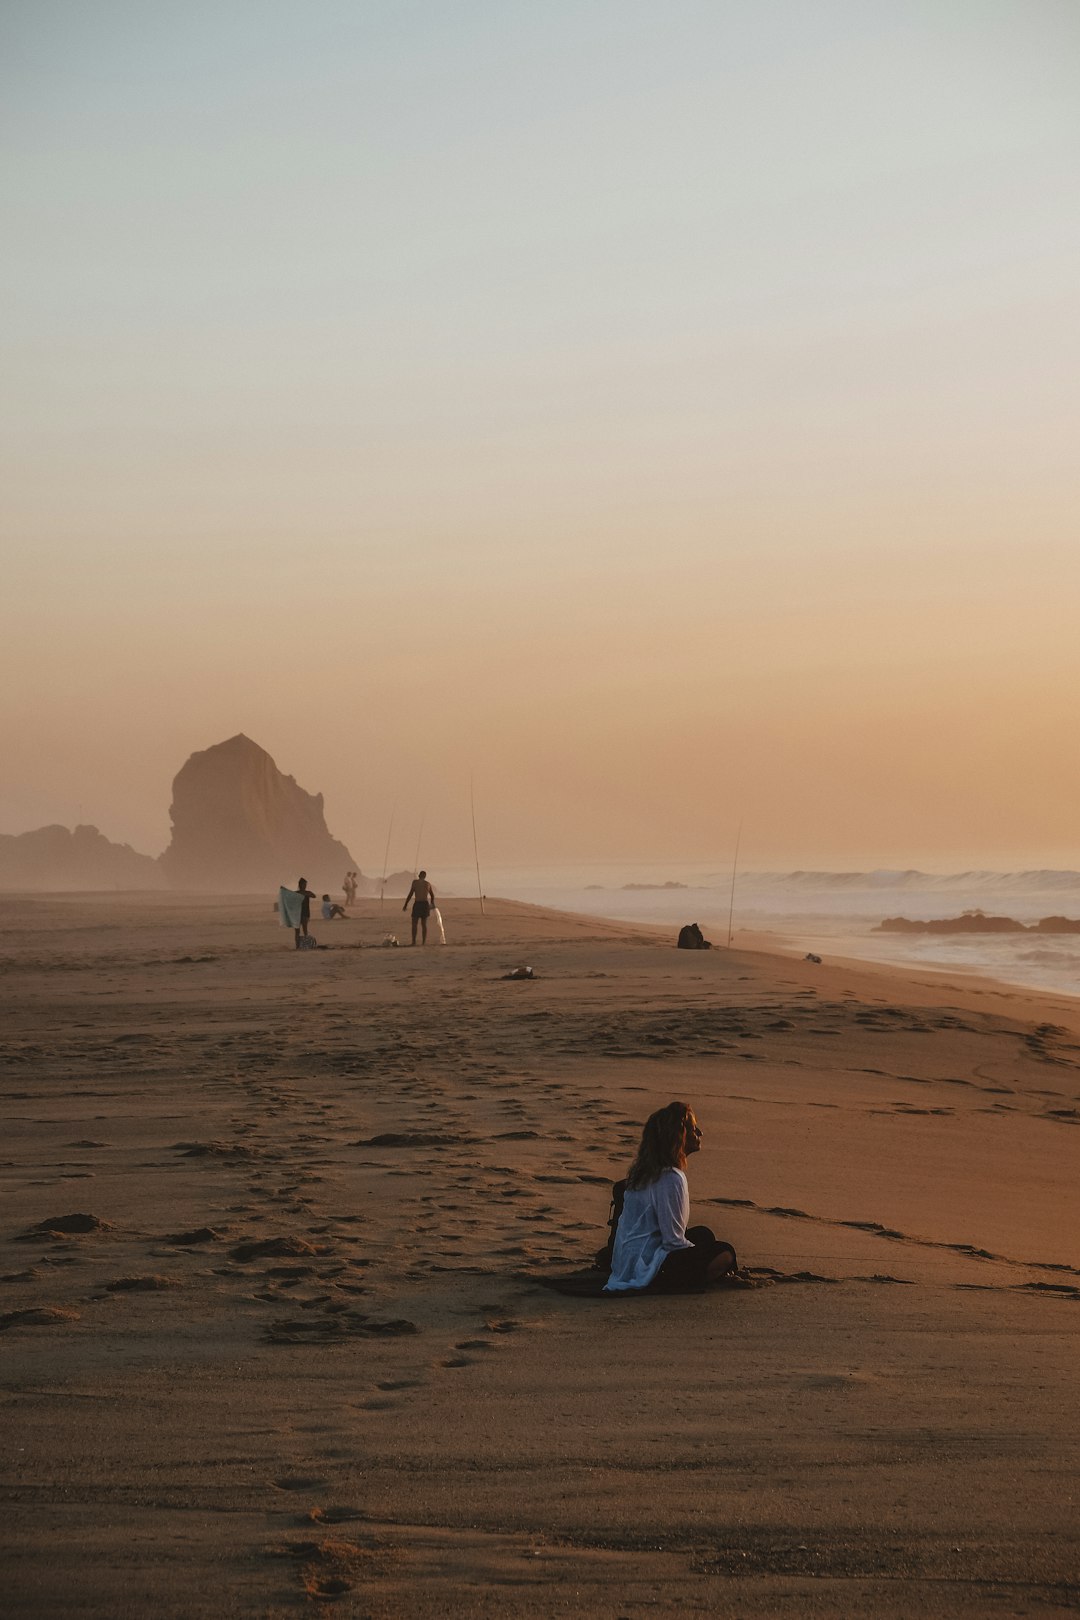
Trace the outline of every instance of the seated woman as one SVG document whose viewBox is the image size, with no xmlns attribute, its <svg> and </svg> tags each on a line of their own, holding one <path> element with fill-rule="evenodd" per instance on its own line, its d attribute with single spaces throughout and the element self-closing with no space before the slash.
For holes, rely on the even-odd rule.
<svg viewBox="0 0 1080 1620">
<path fill-rule="evenodd" d="M 702 1132 L 689 1105 L 676 1101 L 652 1114 L 646 1122 L 637 1154 L 627 1177 L 623 1205 L 615 1234 L 610 1275 L 604 1291 L 611 1293 L 632 1291 L 677 1292 L 700 1291 L 737 1269 L 736 1253 L 730 1244 L 718 1241 L 706 1226 L 687 1228 L 690 1210 L 686 1169 L 687 1157 L 700 1149 Z"/>
</svg>

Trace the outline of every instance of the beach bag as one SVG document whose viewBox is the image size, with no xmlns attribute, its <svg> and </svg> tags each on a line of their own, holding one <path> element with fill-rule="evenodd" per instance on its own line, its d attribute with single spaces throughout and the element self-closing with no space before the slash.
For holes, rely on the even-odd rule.
<svg viewBox="0 0 1080 1620">
<path fill-rule="evenodd" d="M 316 936 L 309 934 L 307 935 L 301 935 L 298 941 L 298 948 L 301 950 L 313 950 L 318 948 Z"/>
<path fill-rule="evenodd" d="M 682 926 L 678 935 L 677 948 L 684 949 L 705 949 L 705 942 L 698 923 Z"/>
<path fill-rule="evenodd" d="M 432 910 L 432 918 L 438 930 L 441 944 L 446 945 L 446 935 L 441 912 L 437 906 Z"/>
<path fill-rule="evenodd" d="M 623 1179 L 613 1184 L 609 1214 L 609 1236 L 606 1244 L 595 1253 L 594 1268 L 610 1274 L 617 1227 L 623 1208 L 627 1181 Z"/>
</svg>

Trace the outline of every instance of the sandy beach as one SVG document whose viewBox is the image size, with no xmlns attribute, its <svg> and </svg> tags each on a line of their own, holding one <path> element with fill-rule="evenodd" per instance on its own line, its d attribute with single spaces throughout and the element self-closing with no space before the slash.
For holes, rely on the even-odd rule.
<svg viewBox="0 0 1080 1620">
<path fill-rule="evenodd" d="M 1075 1389 L 1080 1332 L 1080 1003 L 982 983 L 751 951 L 676 952 L 667 933 L 501 902 L 446 901 L 447 947 L 379 949 L 385 931 L 408 937 L 398 905 L 364 902 L 347 922 L 314 925 L 331 950 L 296 954 L 265 901 L 130 896 L 18 897 L 0 936 L 4 1021 L 0 1346 L 7 1440 L 2 1476 L 6 1612 L 12 1616 L 455 1615 L 983 1616 L 1075 1613 L 1080 1605 L 1080 1417 Z M 603 1238 L 610 1180 L 624 1173 L 646 1113 L 676 1096 L 694 1104 L 706 1135 L 689 1175 L 695 1216 L 732 1241 L 757 1286 L 686 1298 L 572 1299 L 536 1281 L 584 1265 Z M 502 979 L 527 963 L 534 981 Z"/>
</svg>

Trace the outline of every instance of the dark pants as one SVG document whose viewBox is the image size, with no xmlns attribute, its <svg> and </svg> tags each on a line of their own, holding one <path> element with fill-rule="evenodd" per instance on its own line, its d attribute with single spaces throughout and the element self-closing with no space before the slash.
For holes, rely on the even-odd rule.
<svg viewBox="0 0 1080 1620">
<path fill-rule="evenodd" d="M 668 1255 L 647 1291 L 664 1292 L 668 1293 L 702 1291 L 708 1286 L 707 1271 L 710 1264 L 720 1254 L 727 1251 L 731 1256 L 731 1269 L 737 1268 L 737 1259 L 732 1244 L 716 1239 L 710 1228 L 703 1226 L 687 1228 L 686 1237 L 693 1244 L 692 1248 L 677 1250 Z"/>
</svg>

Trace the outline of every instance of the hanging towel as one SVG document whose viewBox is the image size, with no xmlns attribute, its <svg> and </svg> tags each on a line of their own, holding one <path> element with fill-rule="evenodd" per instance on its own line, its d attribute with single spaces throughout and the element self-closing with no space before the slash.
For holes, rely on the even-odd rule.
<svg viewBox="0 0 1080 1620">
<path fill-rule="evenodd" d="M 289 928 L 296 929 L 300 927 L 303 896 L 300 891 L 281 887 L 279 891 L 279 914 L 281 925 Z"/>
<path fill-rule="evenodd" d="M 433 909 L 432 916 L 435 924 L 438 930 L 441 944 L 446 945 L 446 935 L 442 917 L 439 909 L 437 906 Z"/>
</svg>

